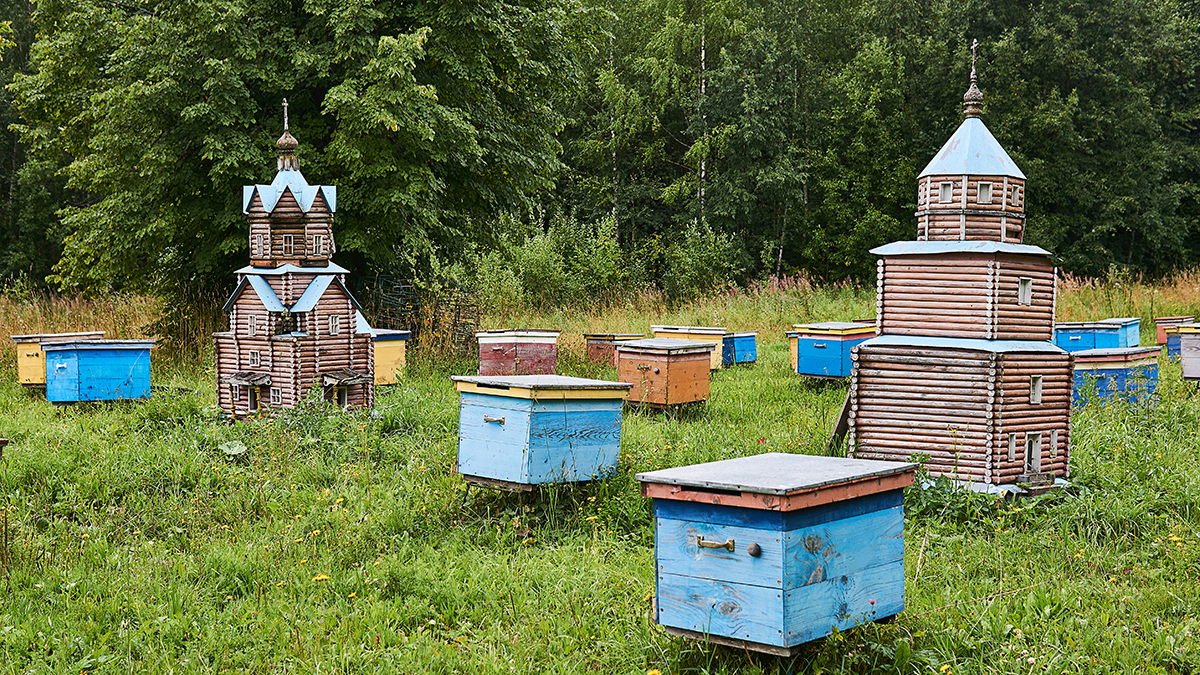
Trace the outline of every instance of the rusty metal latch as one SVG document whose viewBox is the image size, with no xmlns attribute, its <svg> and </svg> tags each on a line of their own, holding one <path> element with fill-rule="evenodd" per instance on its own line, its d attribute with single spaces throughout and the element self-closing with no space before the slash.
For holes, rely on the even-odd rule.
<svg viewBox="0 0 1200 675">
<path fill-rule="evenodd" d="M 483 417 L 484 423 L 498 423 L 502 425 L 506 422 L 504 417 L 491 417 L 485 414 Z"/>
<path fill-rule="evenodd" d="M 697 545 L 699 548 L 724 549 L 733 552 L 735 548 L 735 542 L 733 538 L 729 539 L 724 542 L 706 541 L 702 535 L 697 535 Z"/>
<path fill-rule="evenodd" d="M 812 346 L 814 346 L 814 348 L 818 348 L 823 349 L 827 347 L 826 343 L 816 343 Z"/>
</svg>

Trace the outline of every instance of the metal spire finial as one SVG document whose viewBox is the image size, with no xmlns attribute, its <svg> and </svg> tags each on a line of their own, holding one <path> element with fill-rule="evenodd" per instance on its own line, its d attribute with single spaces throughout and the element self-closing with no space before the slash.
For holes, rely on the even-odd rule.
<svg viewBox="0 0 1200 675">
<path fill-rule="evenodd" d="M 284 119 L 284 123 L 283 127 L 284 131 L 289 131 L 288 110 L 288 102 L 286 98 L 284 98 L 282 103 Z M 973 64 L 972 72 L 972 76 L 974 76 L 974 66 Z"/>
<path fill-rule="evenodd" d="M 972 83 L 976 83 L 976 66 L 977 48 L 979 44 L 977 39 L 973 39 L 973 42 L 971 46 L 972 58 L 972 65 L 970 78 Z M 286 98 L 284 102 L 285 114 L 285 129 L 286 127 Z"/>
<path fill-rule="evenodd" d="M 972 60 L 972 64 L 970 76 L 970 86 L 964 97 L 964 116 L 967 118 L 976 118 L 980 117 L 983 100 L 983 96 L 977 85 L 976 67 L 977 51 L 979 44 L 977 39 L 974 39 L 971 46 Z"/>
</svg>

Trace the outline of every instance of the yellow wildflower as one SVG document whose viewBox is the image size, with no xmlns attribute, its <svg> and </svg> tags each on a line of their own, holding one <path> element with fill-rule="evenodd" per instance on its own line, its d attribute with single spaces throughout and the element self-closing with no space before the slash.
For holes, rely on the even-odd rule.
<svg viewBox="0 0 1200 675">
<path fill-rule="evenodd" d="M 323 574 L 318 574 L 312 578 L 312 581 L 325 581 L 330 579 L 329 575 Z"/>
</svg>

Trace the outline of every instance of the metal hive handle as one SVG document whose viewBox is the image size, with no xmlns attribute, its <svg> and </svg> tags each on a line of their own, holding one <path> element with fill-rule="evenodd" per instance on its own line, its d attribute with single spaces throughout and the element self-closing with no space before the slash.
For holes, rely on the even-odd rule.
<svg viewBox="0 0 1200 675">
<path fill-rule="evenodd" d="M 724 549 L 733 552 L 735 548 L 735 542 L 733 538 L 729 539 L 724 542 L 708 541 L 705 540 L 703 535 L 697 535 L 697 545 L 699 548 Z"/>
<path fill-rule="evenodd" d="M 485 423 L 498 423 L 502 425 L 506 422 L 504 417 L 491 417 L 486 414 L 482 416 Z"/>
</svg>

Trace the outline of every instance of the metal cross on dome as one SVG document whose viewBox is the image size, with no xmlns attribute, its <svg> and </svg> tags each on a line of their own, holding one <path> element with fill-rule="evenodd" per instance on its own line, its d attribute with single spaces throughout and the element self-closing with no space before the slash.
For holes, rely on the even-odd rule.
<svg viewBox="0 0 1200 675">
<path fill-rule="evenodd" d="M 971 79 L 973 83 L 976 79 L 976 51 L 979 44 L 977 39 L 973 39 L 973 42 L 971 46 L 972 59 Z M 286 110 L 286 100 L 285 102 L 285 112 Z M 286 111 L 285 116 L 286 118 Z"/>
<path fill-rule="evenodd" d="M 283 101 L 284 125 L 284 130 L 288 132 L 288 102 L 286 98 Z"/>
</svg>

